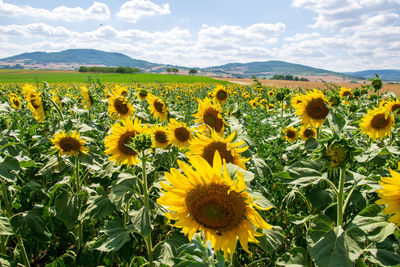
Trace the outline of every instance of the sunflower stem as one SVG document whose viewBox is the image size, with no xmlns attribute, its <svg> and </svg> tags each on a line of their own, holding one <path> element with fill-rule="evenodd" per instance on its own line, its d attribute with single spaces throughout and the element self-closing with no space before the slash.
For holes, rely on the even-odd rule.
<svg viewBox="0 0 400 267">
<path fill-rule="evenodd" d="M 61 121 L 64 121 L 64 119 L 61 111 L 58 106 L 50 96 L 49 99 L 53 106 L 54 106 L 60 117 Z"/>
<path fill-rule="evenodd" d="M 75 171 L 76 193 L 79 200 L 79 196 L 81 187 L 79 173 L 79 157 L 77 154 L 75 157 Z M 83 226 L 82 222 L 79 222 L 78 225 L 78 239 L 76 244 L 77 248 L 78 253 L 79 252 L 82 246 L 83 242 Z"/>
<path fill-rule="evenodd" d="M 283 104 L 284 106 L 283 101 L 281 101 L 281 115 L 280 113 L 281 117 L 281 128 L 285 127 L 284 126 L 283 115 Z"/>
<path fill-rule="evenodd" d="M 142 150 L 142 155 L 141 159 L 142 163 L 142 173 L 143 189 L 144 201 L 144 205 L 148 213 L 150 213 L 149 204 L 149 199 L 148 184 L 146 170 L 146 161 L 145 150 Z M 146 235 L 144 239 L 145 241 L 146 246 L 148 255 L 149 266 L 154 266 L 153 261 L 153 252 L 151 231 L 150 233 Z M 149 214 L 149 218 L 150 216 L 152 214 Z"/>
<path fill-rule="evenodd" d="M 338 192 L 337 197 L 337 226 L 342 226 L 343 222 L 343 206 L 344 188 L 345 177 L 346 171 L 346 167 L 342 166 L 340 170 L 340 175 Z"/>
<path fill-rule="evenodd" d="M 8 196 L 7 191 L 4 183 L 1 184 L 2 197 L 6 211 L 6 214 L 9 219 L 13 216 L 12 211 L 8 198 Z M 26 267 L 30 267 L 30 264 L 28 256 L 26 251 L 24 245 L 23 239 L 19 236 L 17 236 L 17 242 L 20 248 L 23 260 Z M 4 248 L 5 250 L 5 244 L 3 243 Z"/>
</svg>

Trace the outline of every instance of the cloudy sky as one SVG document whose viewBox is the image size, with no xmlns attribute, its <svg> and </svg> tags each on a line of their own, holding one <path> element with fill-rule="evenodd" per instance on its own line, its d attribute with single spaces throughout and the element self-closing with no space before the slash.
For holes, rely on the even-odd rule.
<svg viewBox="0 0 400 267">
<path fill-rule="evenodd" d="M 356 71 L 368 69 L 400 69 L 400 0 L 200 0 L 126 0 L 122 1 L 102 0 L 95 1 L 89 0 L 0 0 L 0 58 L 6 57 L 25 52 L 42 51 L 51 52 L 74 48 L 93 48 L 106 51 L 123 53 L 133 58 L 158 63 L 176 64 L 191 67 L 203 67 L 219 65 L 232 62 L 245 62 L 275 60 L 281 60 L 336 71 Z"/>
</svg>

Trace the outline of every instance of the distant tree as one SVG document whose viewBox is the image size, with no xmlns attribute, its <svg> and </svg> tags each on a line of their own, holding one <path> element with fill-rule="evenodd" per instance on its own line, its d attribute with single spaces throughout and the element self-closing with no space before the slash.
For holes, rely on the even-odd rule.
<svg viewBox="0 0 400 267">
<path fill-rule="evenodd" d="M 167 68 L 166 71 L 170 74 L 172 70 L 171 68 Z"/>
<path fill-rule="evenodd" d="M 299 79 L 299 77 L 295 76 L 294 79 L 296 81 L 300 80 Z"/>
<path fill-rule="evenodd" d="M 286 80 L 293 80 L 293 75 L 285 75 L 284 78 Z"/>
<path fill-rule="evenodd" d="M 87 72 L 88 70 L 89 69 L 85 66 L 80 66 L 78 70 L 80 72 Z"/>
<path fill-rule="evenodd" d="M 298 80 L 301 81 L 310 81 L 306 78 L 302 77 Z"/>
<path fill-rule="evenodd" d="M 274 74 L 276 75 L 273 75 L 272 79 L 280 80 L 284 80 L 284 75 Z"/>
<path fill-rule="evenodd" d="M 175 74 L 179 72 L 179 69 L 175 67 L 173 69 L 172 67 L 172 72 L 176 73 Z"/>
<path fill-rule="evenodd" d="M 197 72 L 197 69 L 193 69 L 193 68 L 189 70 L 189 74 L 193 74 L 191 75 L 197 74 L 198 70 Z"/>
</svg>

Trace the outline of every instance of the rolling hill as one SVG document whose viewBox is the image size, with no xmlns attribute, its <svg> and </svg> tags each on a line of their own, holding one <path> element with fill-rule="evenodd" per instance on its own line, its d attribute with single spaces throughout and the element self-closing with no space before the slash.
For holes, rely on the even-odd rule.
<svg viewBox="0 0 400 267">
<path fill-rule="evenodd" d="M 367 70 L 355 72 L 346 72 L 346 74 L 347 74 L 354 77 L 358 77 L 364 79 L 368 79 L 375 78 L 375 74 L 378 74 L 381 79 L 385 81 L 400 81 L 400 70 L 385 69 L 383 70 Z"/>
</svg>

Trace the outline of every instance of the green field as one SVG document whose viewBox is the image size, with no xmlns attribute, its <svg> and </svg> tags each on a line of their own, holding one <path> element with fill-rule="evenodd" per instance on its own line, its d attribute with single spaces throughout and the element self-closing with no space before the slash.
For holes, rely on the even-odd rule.
<svg viewBox="0 0 400 267">
<path fill-rule="evenodd" d="M 181 75 L 157 74 L 146 73 L 132 74 L 101 73 L 83 73 L 68 71 L 48 71 L 26 70 L 14 70 L 4 69 L 0 71 L 0 83 L 5 83 L 46 82 L 85 82 L 89 79 L 96 80 L 98 79 L 102 82 L 118 82 L 122 83 L 137 82 L 141 83 L 154 82 L 166 82 L 189 83 L 197 82 L 212 83 L 227 83 L 227 82 L 216 80 L 212 78 L 203 76 Z"/>
</svg>

